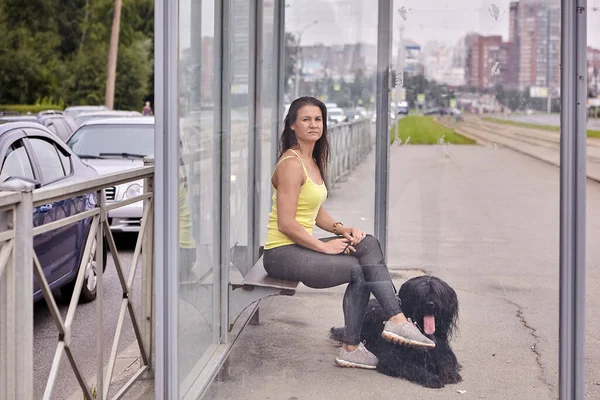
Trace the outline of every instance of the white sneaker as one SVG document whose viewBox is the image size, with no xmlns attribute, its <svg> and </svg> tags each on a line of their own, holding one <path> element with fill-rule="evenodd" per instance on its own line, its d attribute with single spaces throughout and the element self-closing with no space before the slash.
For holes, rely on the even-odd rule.
<svg viewBox="0 0 600 400">
<path fill-rule="evenodd" d="M 370 369 L 375 369 L 378 363 L 378 358 L 365 347 L 363 343 L 359 343 L 356 349 L 352 352 L 348 352 L 342 347 L 340 348 L 338 356 L 335 361 L 338 366 L 344 367 L 348 367 Z"/>
</svg>

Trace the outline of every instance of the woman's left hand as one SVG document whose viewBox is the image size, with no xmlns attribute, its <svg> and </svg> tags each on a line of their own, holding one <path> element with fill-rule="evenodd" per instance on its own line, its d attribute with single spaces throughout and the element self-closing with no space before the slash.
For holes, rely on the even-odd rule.
<svg viewBox="0 0 600 400">
<path fill-rule="evenodd" d="M 362 241 L 366 235 L 366 233 L 355 227 L 349 227 L 347 228 L 343 228 L 340 233 L 347 239 L 349 240 L 351 245 L 355 245 Z"/>
</svg>

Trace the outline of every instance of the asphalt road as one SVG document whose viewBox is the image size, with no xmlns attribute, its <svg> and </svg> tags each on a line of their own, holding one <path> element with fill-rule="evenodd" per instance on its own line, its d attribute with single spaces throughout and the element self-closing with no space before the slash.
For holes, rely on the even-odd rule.
<svg viewBox="0 0 600 400">
<path fill-rule="evenodd" d="M 96 302 L 78 305 L 73 324 L 71 347 L 78 366 L 86 379 L 96 374 L 96 332 L 102 332 L 105 338 L 104 351 L 106 363 L 110 354 L 118 318 L 122 296 L 121 288 L 110 253 L 109 252 L 104 282 L 104 326 L 99 329 L 96 325 Z M 56 350 L 58 331 L 44 300 L 34 304 L 34 399 L 42 399 Z M 79 386 L 67 357 L 63 355 L 53 392 L 52 399 L 62 399 L 71 395 Z M 128 272 L 131 263 L 137 235 L 119 235 L 115 236 L 117 244 L 121 263 Z M 132 325 L 126 316 L 124 327 L 121 335 L 119 353 L 135 340 Z M 133 291 L 137 311 L 140 312 L 141 270 L 138 265 Z M 56 294 L 56 299 L 63 318 L 67 315 L 68 305 L 61 301 L 60 294 Z"/>
<path fill-rule="evenodd" d="M 525 123 L 535 124 L 542 125 L 547 125 L 560 126 L 560 114 L 535 114 L 533 115 L 514 115 L 506 117 L 498 116 L 499 118 L 503 118 Z M 587 125 L 588 129 L 595 130 L 600 130 L 600 120 L 589 119 Z"/>
</svg>

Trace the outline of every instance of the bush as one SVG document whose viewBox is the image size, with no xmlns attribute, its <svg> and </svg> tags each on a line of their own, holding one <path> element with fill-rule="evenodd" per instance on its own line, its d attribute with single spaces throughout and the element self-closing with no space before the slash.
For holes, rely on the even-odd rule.
<svg viewBox="0 0 600 400">
<path fill-rule="evenodd" d="M 0 111 L 9 111 L 18 112 L 22 114 L 33 113 L 31 114 L 36 114 L 42 111 L 51 110 L 63 110 L 64 106 L 59 104 L 43 104 L 31 105 L 18 104 L 14 105 L 0 105 Z"/>
<path fill-rule="evenodd" d="M 445 143 L 446 144 L 475 144 L 475 141 L 461 135 L 449 128 L 435 121 L 432 117 L 426 116 L 408 116 L 399 120 L 396 125 L 392 135 L 398 139 L 403 144 L 422 144 L 433 145 Z"/>
</svg>

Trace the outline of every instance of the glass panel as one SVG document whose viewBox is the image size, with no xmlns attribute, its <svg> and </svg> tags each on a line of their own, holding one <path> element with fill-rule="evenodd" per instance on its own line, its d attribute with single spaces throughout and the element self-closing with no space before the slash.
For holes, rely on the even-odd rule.
<svg viewBox="0 0 600 400">
<path fill-rule="evenodd" d="M 415 362 L 416 386 L 399 380 L 400 390 L 422 394 L 419 398 L 456 396 L 457 392 L 492 398 L 558 398 L 558 302 L 560 86 L 560 2 L 556 0 L 522 0 L 518 2 L 428 1 L 405 0 L 394 2 L 392 60 L 397 86 L 391 89 L 389 141 L 388 269 L 402 300 L 403 311 L 439 343 L 428 363 L 443 369 L 455 379 L 443 381 Z M 346 287 L 314 290 L 301 286 L 295 298 L 276 298 L 261 303 L 261 326 L 248 326 L 230 356 L 230 379 L 217 383 L 221 397 L 242 398 L 250 387 L 256 397 L 343 398 L 369 397 L 375 388 L 388 387 L 392 381 L 383 374 L 336 370 L 332 364 L 339 351 L 326 341 L 330 326 L 343 326 L 342 301 Z M 374 112 L 378 17 L 373 2 L 287 0 L 286 5 L 285 103 L 289 105 L 297 96 L 314 95 L 341 108 L 328 120 L 331 143 L 337 128 L 348 141 L 357 137 L 342 118 L 360 127 L 362 113 L 352 111 L 361 105 Z M 362 161 L 332 185 L 324 206 L 334 218 L 372 233 L 375 162 L 374 147 Z M 362 331 L 367 347 L 378 353 L 374 342 L 389 350 L 379 363 L 392 374 L 404 374 L 406 364 L 415 361 L 401 351 L 380 339 L 383 318 L 367 319 Z M 587 361 L 589 398 L 597 394 L 594 378 L 598 359 L 592 352 Z M 329 172 L 335 174 L 335 159 L 345 152 L 334 145 Z M 593 312 L 588 306 L 588 332 L 598 332 Z M 412 287 L 421 300 L 415 306 L 405 294 Z M 459 335 L 446 336 L 458 315 Z M 439 386 L 449 384 L 439 391 L 423 391 L 419 386 Z M 419 294 L 414 282 L 421 282 L 428 292 Z M 595 261 L 588 287 L 595 287 Z M 588 334 L 588 353 L 593 347 L 594 335 Z M 455 295 L 461 308 L 451 308 Z M 589 196 L 598 195 L 595 187 L 587 191 Z M 451 351 L 463 368 L 452 362 Z M 434 283 L 442 289 L 428 291 Z M 594 196 L 589 204 L 598 204 Z"/>
<path fill-rule="evenodd" d="M 395 89 L 409 109 L 391 128 L 389 207 L 389 265 L 391 270 L 405 276 L 397 282 L 404 311 L 427 333 L 432 332 L 440 344 L 452 310 L 448 299 L 454 289 L 460 306 L 460 335 L 451 339 L 455 355 L 464 368 L 460 373 L 465 382 L 443 388 L 448 392 L 465 389 L 466 381 L 486 382 L 486 397 L 521 398 L 556 398 L 558 387 L 559 228 L 560 92 L 560 1 L 523 0 L 518 2 L 483 3 L 479 1 L 418 3 L 414 1 L 394 3 L 394 36 L 396 69 L 404 71 L 401 88 Z M 405 291 L 421 278 L 427 290 L 446 281 L 436 295 L 426 295 L 436 305 L 431 312 L 412 305 Z M 443 366 L 448 371 L 457 372 L 449 362 Z M 489 370 L 495 371 L 491 380 Z"/>
<path fill-rule="evenodd" d="M 219 326 L 214 317 L 214 293 L 219 287 L 213 272 L 217 267 L 220 242 L 217 227 L 219 219 L 219 182 L 220 160 L 218 150 L 220 146 L 219 137 L 215 134 L 214 121 L 218 116 L 214 108 L 215 90 L 220 90 L 215 84 L 214 61 L 218 53 L 215 47 L 214 10 L 214 1 L 180 0 L 180 30 L 179 81 L 180 103 L 181 177 L 179 187 L 179 225 L 180 229 L 179 278 L 180 282 L 179 323 L 179 366 L 180 396 L 184 396 L 193 381 L 197 377 L 210 354 L 211 345 L 217 343 Z"/>
<path fill-rule="evenodd" d="M 274 28 L 275 9 L 273 0 L 269 1 L 263 1 L 263 14 L 262 18 L 263 22 L 262 35 L 263 56 L 262 69 L 262 144 L 261 184 L 260 221 L 260 245 L 264 245 L 266 238 L 268 220 L 268 216 L 271 210 L 271 202 L 272 191 L 271 176 L 274 163 L 272 155 L 272 146 L 276 146 L 276 141 L 272 140 L 272 135 L 278 124 L 276 111 L 276 107 L 278 103 L 275 97 L 276 77 L 276 60 L 274 56 L 275 35 Z"/>
<path fill-rule="evenodd" d="M 286 3 L 285 35 L 285 70 L 284 117 L 288 112 L 290 104 L 295 98 L 302 96 L 313 96 L 324 102 L 328 110 L 327 131 L 330 153 L 327 174 L 329 197 L 322 206 L 333 218 L 348 227 L 354 226 L 371 234 L 374 228 L 374 198 L 376 89 L 377 45 L 377 9 L 372 3 L 355 0 L 341 1 L 306 2 L 295 0 Z M 320 237 L 332 236 L 331 232 L 316 227 L 314 234 Z M 358 202 L 350 207 L 344 204 L 340 196 L 353 198 Z M 313 11 L 316 6 L 321 10 L 317 15 Z"/>
<path fill-rule="evenodd" d="M 249 163 L 249 150 L 254 137 L 250 132 L 250 119 L 251 107 L 249 91 L 250 83 L 250 41 L 253 40 L 250 35 L 250 0 L 232 0 L 230 9 L 231 35 L 231 104 L 231 118 L 230 122 L 231 134 L 231 160 L 230 223 L 230 234 L 231 260 L 234 266 L 240 269 L 245 269 L 249 262 L 247 248 L 250 244 L 248 228 L 248 206 L 249 196 L 253 195 L 250 184 L 251 171 Z"/>
<path fill-rule="evenodd" d="M 600 192 L 595 182 L 590 182 L 587 186 L 587 217 L 586 221 L 587 233 L 586 251 L 587 255 L 587 269 L 586 308 L 585 312 L 586 322 L 586 332 L 585 341 L 586 349 L 585 366 L 586 398 L 600 398 L 600 385 L 597 372 L 600 368 L 600 356 L 598 352 L 598 337 L 596 333 L 600 331 L 600 299 L 596 291 L 600 283 L 600 248 L 596 245 L 600 232 L 600 206 Z M 588 0 L 587 7 L 588 15 L 587 24 L 588 28 L 587 51 L 588 112 L 587 127 L 588 131 L 587 162 L 587 173 L 590 178 L 600 182 L 600 24 L 600 0 Z"/>
</svg>

